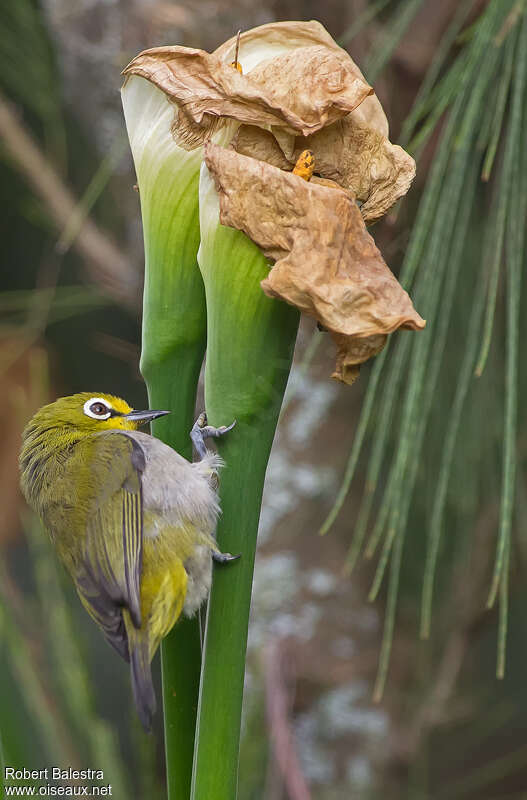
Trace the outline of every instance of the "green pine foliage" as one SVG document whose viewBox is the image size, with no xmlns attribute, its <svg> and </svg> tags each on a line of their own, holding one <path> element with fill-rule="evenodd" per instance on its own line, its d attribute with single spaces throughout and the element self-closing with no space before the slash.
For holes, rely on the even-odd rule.
<svg viewBox="0 0 527 800">
<path fill-rule="evenodd" d="M 452 544 L 469 539 L 478 508 L 496 494 L 496 458 L 501 460 L 501 494 L 495 565 L 490 585 L 489 606 L 500 603 L 497 676 L 504 675 L 512 525 L 514 513 L 517 464 L 521 277 L 525 258 L 525 228 L 527 193 L 525 95 L 527 72 L 527 18 L 524 1 L 490 2 L 463 35 L 459 32 L 474 3 L 461 3 L 446 32 L 403 129 L 402 137 L 417 158 L 435 132 L 441 132 L 399 277 L 428 323 L 424 332 L 415 337 L 399 333 L 374 363 L 348 464 L 336 502 L 321 530 L 327 533 L 344 504 L 366 443 L 369 447 L 364 491 L 349 552 L 348 567 L 352 571 L 362 550 L 368 559 L 379 553 L 370 599 L 376 599 L 387 573 L 387 601 L 384 633 L 375 693 L 377 699 L 382 696 L 388 670 L 402 567 L 426 538 L 420 626 L 422 638 L 430 635 L 434 604 L 445 585 L 442 574 L 459 553 Z M 444 64 L 457 41 L 458 51 L 448 68 Z M 499 325 L 505 319 L 505 346 Z M 474 436 L 475 419 L 480 427 Z"/>
</svg>

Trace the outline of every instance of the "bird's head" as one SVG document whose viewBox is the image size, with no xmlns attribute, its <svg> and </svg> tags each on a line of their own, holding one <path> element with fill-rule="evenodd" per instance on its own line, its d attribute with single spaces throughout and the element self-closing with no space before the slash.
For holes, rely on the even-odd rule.
<svg viewBox="0 0 527 800">
<path fill-rule="evenodd" d="M 86 435 L 107 430 L 135 430 L 142 425 L 170 412 L 155 410 L 138 411 L 133 409 L 121 398 L 104 393 L 88 392 L 83 392 L 73 395 L 60 398 L 54 402 L 41 408 L 28 424 L 28 429 L 47 430 L 60 429 L 81 435 Z"/>
<path fill-rule="evenodd" d="M 41 408 L 28 423 L 22 435 L 22 446 L 19 459 L 21 475 L 21 485 L 23 493 L 33 507 L 38 508 L 42 505 L 42 498 L 47 496 L 43 489 L 49 494 L 49 485 L 45 482 L 46 466 L 51 457 L 74 446 L 82 440 L 96 433 L 113 430 L 133 431 L 143 424 L 170 412 L 164 411 L 136 411 L 120 398 L 103 393 L 92 393 L 84 392 L 58 399 L 54 402 Z"/>
</svg>

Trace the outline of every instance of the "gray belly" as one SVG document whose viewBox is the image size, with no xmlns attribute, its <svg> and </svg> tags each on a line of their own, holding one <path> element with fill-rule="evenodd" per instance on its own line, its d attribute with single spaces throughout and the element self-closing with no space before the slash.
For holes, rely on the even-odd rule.
<svg viewBox="0 0 527 800">
<path fill-rule="evenodd" d="M 217 496 L 211 481 L 211 476 L 218 458 L 212 453 L 200 462 L 190 463 L 173 449 L 154 437 L 135 431 L 132 436 L 141 447 L 145 455 L 145 467 L 142 477 L 143 503 L 145 511 L 151 511 L 163 517 L 169 524 L 178 526 L 189 522 L 205 535 L 214 535 L 219 508 Z M 144 531 L 145 536 L 156 536 L 157 532 L 154 527 Z"/>
<path fill-rule="evenodd" d="M 212 579 L 212 557 L 210 548 L 201 545 L 196 548 L 194 555 L 185 561 L 184 566 L 188 576 L 186 597 L 183 608 L 183 613 L 189 617 L 193 616 L 203 603 L 209 593 Z"/>
<path fill-rule="evenodd" d="M 143 502 L 145 517 L 150 519 L 150 524 L 145 525 L 142 535 L 154 539 L 158 534 L 155 518 L 161 519 L 176 527 L 192 524 L 201 535 L 201 543 L 197 542 L 194 552 L 184 563 L 188 578 L 183 613 L 189 617 L 195 614 L 209 594 L 212 578 L 212 550 L 206 543 L 209 537 L 214 538 L 219 507 L 217 495 L 211 477 L 219 465 L 219 459 L 212 453 L 199 462 L 190 463 L 174 450 L 155 438 L 139 432 L 133 432 L 133 437 L 141 446 L 145 455 L 145 469 L 142 476 Z"/>
</svg>

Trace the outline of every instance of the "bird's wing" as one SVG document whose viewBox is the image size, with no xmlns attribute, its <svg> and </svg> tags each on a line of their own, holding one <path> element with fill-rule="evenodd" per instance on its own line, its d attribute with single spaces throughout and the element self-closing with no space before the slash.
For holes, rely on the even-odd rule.
<svg viewBox="0 0 527 800">
<path fill-rule="evenodd" d="M 146 462 L 141 446 L 130 436 L 117 432 L 105 432 L 94 437 L 87 448 L 86 456 L 90 470 L 90 501 L 88 509 L 83 553 L 77 565 L 75 580 L 80 597 L 85 607 L 102 629 L 107 639 L 124 658 L 129 659 L 128 640 L 121 610 L 127 608 L 135 628 L 141 627 L 140 583 L 142 563 L 142 503 L 141 476 Z"/>
</svg>

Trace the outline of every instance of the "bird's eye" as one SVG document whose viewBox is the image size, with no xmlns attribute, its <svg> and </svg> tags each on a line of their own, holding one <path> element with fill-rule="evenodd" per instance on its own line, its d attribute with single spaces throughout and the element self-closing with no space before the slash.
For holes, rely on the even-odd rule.
<svg viewBox="0 0 527 800">
<path fill-rule="evenodd" d="M 111 415 L 111 408 L 99 398 L 92 398 L 84 404 L 84 413 L 88 416 L 94 419 L 107 420 Z"/>
</svg>

